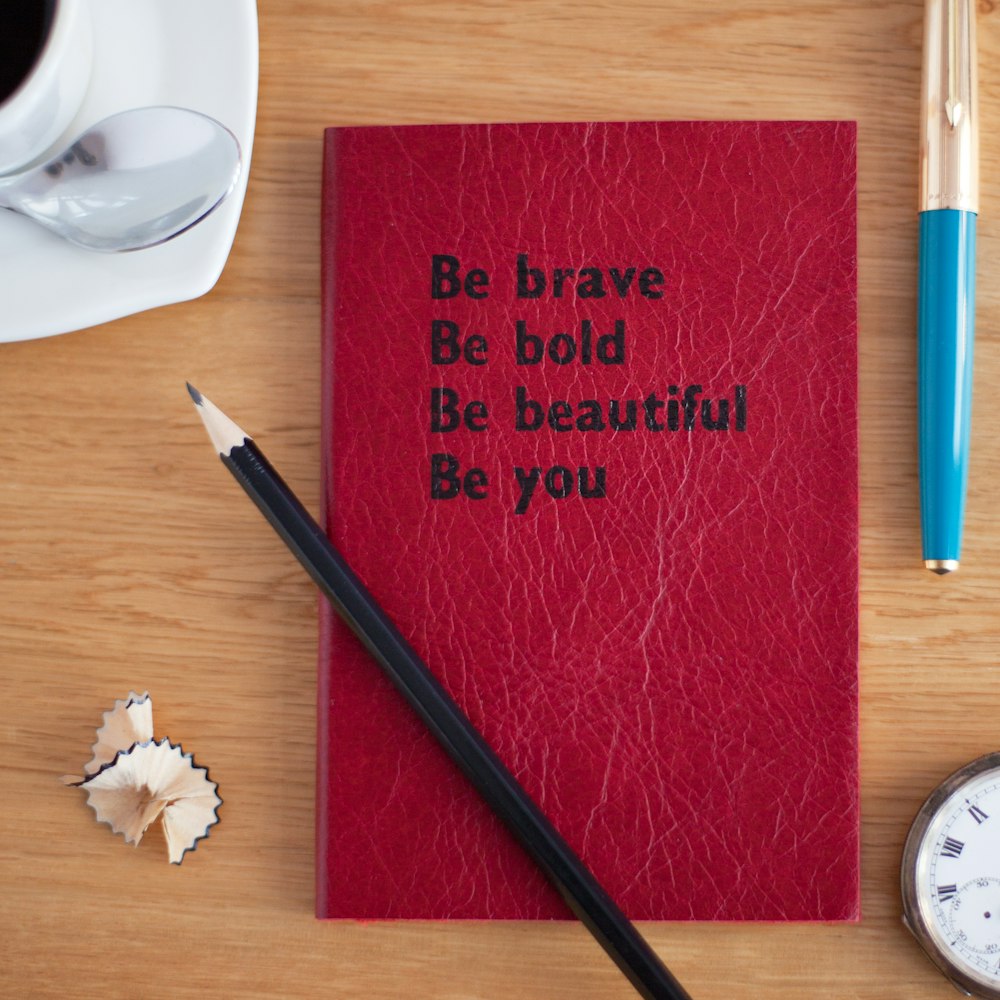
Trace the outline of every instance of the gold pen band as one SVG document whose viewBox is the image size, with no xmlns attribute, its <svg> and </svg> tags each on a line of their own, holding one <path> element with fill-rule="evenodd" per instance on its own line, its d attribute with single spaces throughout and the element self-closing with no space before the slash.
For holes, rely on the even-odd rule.
<svg viewBox="0 0 1000 1000">
<path fill-rule="evenodd" d="M 920 210 L 951 209 L 978 212 L 979 169 L 978 164 L 978 126 L 975 0 L 926 0 L 922 102 L 922 123 L 920 175 Z"/>
</svg>

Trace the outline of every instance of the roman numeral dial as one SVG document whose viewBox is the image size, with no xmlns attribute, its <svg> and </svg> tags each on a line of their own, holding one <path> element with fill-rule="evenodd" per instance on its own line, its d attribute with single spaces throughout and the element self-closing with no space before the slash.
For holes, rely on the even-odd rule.
<svg viewBox="0 0 1000 1000">
<path fill-rule="evenodd" d="M 973 805 L 968 811 L 971 816 L 976 822 L 980 826 L 985 820 L 989 818 L 988 814 L 981 808 L 977 805 Z"/>
<path fill-rule="evenodd" d="M 940 853 L 941 858 L 952 858 L 956 859 L 960 857 L 965 846 L 964 842 L 955 839 L 950 837 L 947 837 Z"/>
<path fill-rule="evenodd" d="M 931 792 L 915 818 L 905 845 L 901 867 L 904 913 L 908 927 L 931 958 L 966 995 L 992 1000 L 1000 1000 L 1000 828 L 1000 752 L 993 752 L 956 771 Z"/>
</svg>

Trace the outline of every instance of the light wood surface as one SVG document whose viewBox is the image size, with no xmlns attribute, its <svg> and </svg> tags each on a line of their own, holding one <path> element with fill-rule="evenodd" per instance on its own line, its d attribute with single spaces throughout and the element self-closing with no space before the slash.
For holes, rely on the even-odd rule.
<svg viewBox="0 0 1000 1000">
<path fill-rule="evenodd" d="M 214 459 L 182 385 L 188 378 L 250 428 L 305 501 L 316 509 L 319 471 L 319 202 L 322 128 L 331 124 L 529 120 L 755 118 L 846 118 L 859 120 L 862 521 L 862 709 L 863 921 L 857 925 L 645 924 L 643 930 L 696 1000 L 906 997 L 915 1000 L 954 996 L 899 925 L 898 862 L 908 824 L 929 788 L 959 765 L 1000 745 L 1000 519 L 1000 468 L 993 411 L 1000 384 L 1000 16 L 991 0 L 979 0 L 983 153 L 974 438 L 965 553 L 958 576 L 934 578 L 919 563 L 915 415 L 916 148 L 922 11 L 919 0 L 799 0 L 523 2 L 260 0 L 261 67 L 258 129 L 247 200 L 232 255 L 218 286 L 204 298 L 62 337 L 0 346 L 0 995 L 7 997 L 314 997 L 428 1000 L 625 1000 L 635 994 L 579 924 L 318 923 L 312 918 L 316 596 L 312 585 Z M 157 829 L 135 850 L 94 821 L 81 793 L 61 787 L 57 777 L 83 765 L 101 712 L 132 688 L 153 692 L 157 732 L 183 742 L 221 785 L 223 821 L 181 868 L 169 866 Z"/>
</svg>

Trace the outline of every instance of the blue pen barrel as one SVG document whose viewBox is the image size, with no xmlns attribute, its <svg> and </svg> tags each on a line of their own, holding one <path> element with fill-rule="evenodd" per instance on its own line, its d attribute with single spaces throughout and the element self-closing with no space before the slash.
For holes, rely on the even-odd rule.
<svg viewBox="0 0 1000 1000">
<path fill-rule="evenodd" d="M 960 560 L 968 465 L 972 386 L 974 331 L 976 214 L 967 210 L 937 209 L 920 213 L 918 313 L 918 400 L 920 487 L 923 552 L 924 560 Z"/>
</svg>

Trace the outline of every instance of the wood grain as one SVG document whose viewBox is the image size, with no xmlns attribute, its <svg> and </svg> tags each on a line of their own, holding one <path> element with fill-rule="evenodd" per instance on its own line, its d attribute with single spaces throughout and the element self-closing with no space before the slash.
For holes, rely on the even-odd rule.
<svg viewBox="0 0 1000 1000">
<path fill-rule="evenodd" d="M 917 1000 L 954 996 L 901 928 L 896 871 L 908 823 L 930 787 L 964 761 L 999 747 L 1000 466 L 991 411 L 1000 388 L 1000 237 L 1000 17 L 993 2 L 980 1 L 983 170 L 975 419 L 966 547 L 959 575 L 933 578 L 919 564 L 915 420 L 916 137 L 918 124 L 920 0 L 735 0 L 721 5 L 697 0 L 446 2 L 442 0 L 260 0 L 261 68 L 258 132 L 244 216 L 227 269 L 209 296 L 64 337 L 0 346 L 0 995 L 7 997 L 311 997 L 436 1000 L 624 1000 L 635 995 L 582 928 L 573 924 L 471 923 L 321 924 L 311 917 L 316 593 L 211 455 L 183 390 L 188 378 L 249 426 L 307 504 L 317 505 L 319 459 L 318 217 L 322 127 L 346 123 L 691 118 L 847 118 L 859 120 L 862 510 L 862 696 L 863 922 L 857 926 L 645 924 L 647 936 L 697 1000 L 906 997 Z M 94 822 L 81 797 L 57 782 L 85 760 L 99 713 L 132 687 L 154 693 L 157 727 L 207 762 L 225 800 L 222 824 L 181 868 L 167 866 L 158 831 L 134 851 Z"/>
</svg>

